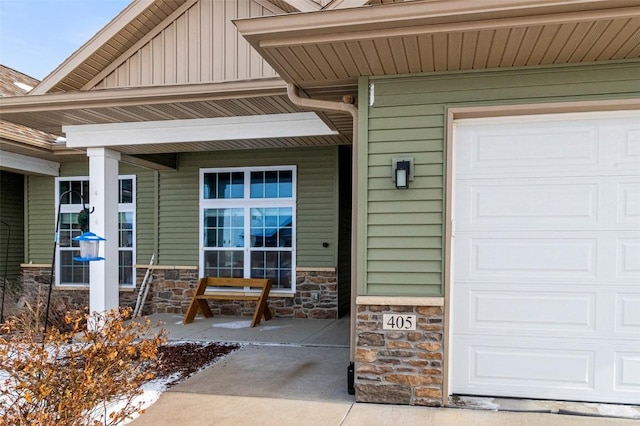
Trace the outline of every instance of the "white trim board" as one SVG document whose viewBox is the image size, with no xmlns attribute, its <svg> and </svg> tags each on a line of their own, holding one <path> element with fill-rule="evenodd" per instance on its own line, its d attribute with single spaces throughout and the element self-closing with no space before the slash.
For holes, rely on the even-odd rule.
<svg viewBox="0 0 640 426">
<path fill-rule="evenodd" d="M 68 148 L 81 148 L 170 143 L 275 138 L 313 136 L 338 135 L 337 131 L 331 129 L 312 111 L 302 113 L 294 113 L 196 119 L 156 121 L 128 123 L 116 123 L 64 126 L 63 130 L 66 134 Z"/>
<path fill-rule="evenodd" d="M 59 174 L 60 163 L 28 156 L 11 152 L 0 150 L 0 169 L 11 171 L 24 174 L 32 174 L 50 176 L 58 176 Z"/>
</svg>

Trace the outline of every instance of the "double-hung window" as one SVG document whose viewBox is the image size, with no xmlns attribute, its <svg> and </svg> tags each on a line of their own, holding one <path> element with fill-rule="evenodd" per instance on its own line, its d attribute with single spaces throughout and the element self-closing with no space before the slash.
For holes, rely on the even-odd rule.
<svg viewBox="0 0 640 426">
<path fill-rule="evenodd" d="M 60 212 L 55 271 L 56 285 L 89 285 L 89 263 L 76 261 L 72 259 L 79 256 L 79 247 L 78 242 L 72 239 L 82 234 L 78 222 L 78 215 L 82 209 L 84 200 L 90 209 L 89 182 L 88 177 L 66 177 L 64 178 L 56 178 L 56 198 L 60 203 Z M 135 176 L 119 176 L 118 194 L 119 283 L 120 285 L 129 286 L 134 286 L 135 274 L 134 262 L 135 256 L 135 220 L 136 208 L 135 203 L 136 195 Z M 59 199 L 64 193 L 64 197 Z"/>
<path fill-rule="evenodd" d="M 296 166 L 280 166 L 276 167 L 215 169 L 200 169 L 200 218 L 201 240 L 200 274 L 204 276 L 244 278 L 270 278 L 273 282 L 272 290 L 295 291 L 295 254 Z"/>
</svg>

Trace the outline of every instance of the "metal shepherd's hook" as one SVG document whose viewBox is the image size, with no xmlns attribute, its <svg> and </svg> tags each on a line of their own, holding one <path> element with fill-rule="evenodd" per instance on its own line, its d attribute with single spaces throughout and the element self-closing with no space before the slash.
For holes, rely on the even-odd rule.
<svg viewBox="0 0 640 426">
<path fill-rule="evenodd" d="M 8 258 L 10 241 L 10 227 L 8 223 L 0 219 L 0 224 L 4 225 L 7 229 L 7 233 L 5 249 L 4 270 L 4 275 L 2 283 L 2 299 L 0 303 L 0 324 L 4 323 L 4 308 L 5 296 L 7 284 Z"/>
<path fill-rule="evenodd" d="M 82 201 L 82 210 L 78 215 L 78 223 L 83 233 L 89 231 L 89 215 L 93 213 L 94 209 L 89 210 L 86 206 L 86 202 L 84 196 L 79 192 L 75 190 L 67 190 L 60 195 L 57 211 L 57 215 L 55 229 L 53 250 L 49 286 L 45 316 L 43 336 L 46 334 L 48 323 L 52 290 L 54 279 L 56 252 L 59 236 L 59 226 L 60 222 L 62 201 L 67 194 L 74 194 L 79 196 Z"/>
</svg>

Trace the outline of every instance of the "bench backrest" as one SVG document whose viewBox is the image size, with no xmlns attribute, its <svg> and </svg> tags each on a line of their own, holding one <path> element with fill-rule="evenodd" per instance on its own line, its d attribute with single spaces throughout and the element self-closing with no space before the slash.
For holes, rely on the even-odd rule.
<svg viewBox="0 0 640 426">
<path fill-rule="evenodd" d="M 206 285 L 214 287 L 257 287 L 264 288 L 269 284 L 270 280 L 268 279 L 246 278 L 235 278 L 213 277 L 204 277 L 199 280 L 206 280 Z"/>
</svg>

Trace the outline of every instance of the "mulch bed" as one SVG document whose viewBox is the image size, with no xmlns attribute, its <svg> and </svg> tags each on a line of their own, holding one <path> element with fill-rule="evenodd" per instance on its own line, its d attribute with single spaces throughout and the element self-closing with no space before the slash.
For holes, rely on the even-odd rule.
<svg viewBox="0 0 640 426">
<path fill-rule="evenodd" d="M 211 365 L 221 358 L 239 349 L 240 345 L 234 344 L 204 343 L 196 343 L 186 342 L 184 343 L 169 344 L 159 347 L 159 362 L 155 369 L 155 379 L 168 378 L 176 374 L 176 378 L 167 383 L 168 388 L 180 382 L 206 367 Z"/>
</svg>

